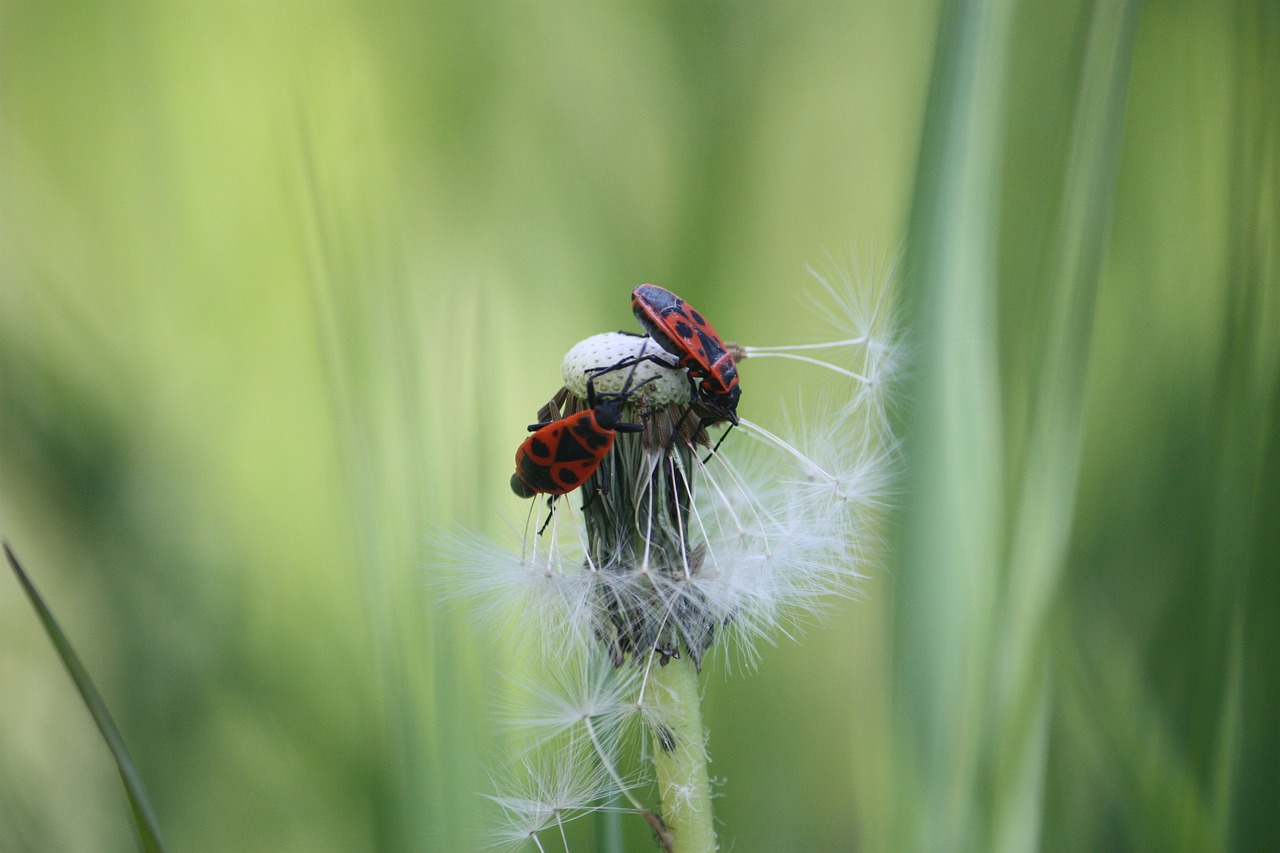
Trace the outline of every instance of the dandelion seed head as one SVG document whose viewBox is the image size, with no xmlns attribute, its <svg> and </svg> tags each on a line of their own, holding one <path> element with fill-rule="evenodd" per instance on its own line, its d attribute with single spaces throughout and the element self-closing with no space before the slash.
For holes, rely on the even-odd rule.
<svg viewBox="0 0 1280 853">
<path fill-rule="evenodd" d="M 549 504 L 535 500 L 521 546 L 506 549 L 478 536 L 455 537 L 451 546 L 464 570 L 463 594 L 477 604 L 477 617 L 538 654 L 529 664 L 537 676 L 511 684 L 511 725 L 529 738 L 494 801 L 505 816 L 494 843 L 514 848 L 547 832 L 621 794 L 635 810 L 652 817 L 631 789 L 642 776 L 621 771 L 623 756 L 646 755 L 655 740 L 637 735 L 676 729 L 675 702 L 655 673 L 676 658 L 688 658 L 700 669 L 708 652 L 755 667 L 762 649 L 818 620 L 838 597 L 856 596 L 876 552 L 878 516 L 890 497 L 897 450 L 886 413 L 887 388 L 902 368 L 889 276 L 877 281 L 872 267 L 865 283 L 847 275 L 816 276 L 825 292 L 828 318 L 848 337 L 830 344 L 730 348 L 735 357 L 775 356 L 804 371 L 826 366 L 836 378 L 818 393 L 798 382 L 799 403 L 783 424 L 757 424 L 744 409 L 724 444 L 715 443 L 724 412 L 694 397 L 690 376 L 713 388 L 717 369 L 706 364 L 689 372 L 648 336 L 619 333 L 598 334 L 573 346 L 562 363 L 564 386 L 538 420 L 582 409 L 590 381 L 597 394 L 629 394 L 618 428 L 594 437 L 609 441 L 579 488 L 557 499 L 544 536 L 540 523 Z M 702 793 L 663 782 L 665 811 L 695 807 Z M 552 450 L 581 453 L 586 448 L 568 442 Z M 830 362 L 807 354 L 831 350 Z"/>
</svg>

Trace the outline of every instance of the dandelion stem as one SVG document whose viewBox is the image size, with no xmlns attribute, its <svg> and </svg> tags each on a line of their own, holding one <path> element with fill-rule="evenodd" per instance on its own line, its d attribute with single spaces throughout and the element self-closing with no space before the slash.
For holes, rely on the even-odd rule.
<svg viewBox="0 0 1280 853">
<path fill-rule="evenodd" d="M 696 668 L 691 655 L 683 655 L 654 670 L 653 702 L 660 707 L 653 729 L 653 748 L 663 819 L 670 834 L 672 853 L 713 853 L 717 848 L 714 831 L 710 788 L 700 707 L 700 693 Z"/>
</svg>

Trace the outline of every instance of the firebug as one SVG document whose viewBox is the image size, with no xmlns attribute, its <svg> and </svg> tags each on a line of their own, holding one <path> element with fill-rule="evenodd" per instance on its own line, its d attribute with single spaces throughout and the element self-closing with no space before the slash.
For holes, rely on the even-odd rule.
<svg viewBox="0 0 1280 853">
<path fill-rule="evenodd" d="M 703 427 L 725 420 L 735 425 L 739 422 L 736 410 L 741 393 L 735 359 L 714 329 L 696 309 L 670 291 L 652 284 L 642 284 L 632 292 L 632 306 L 634 314 L 653 340 L 667 352 L 677 357 L 680 366 L 688 370 L 690 382 L 694 384 L 697 400 L 712 415 L 703 419 Z"/>
<path fill-rule="evenodd" d="M 518 496 L 527 498 L 539 494 L 547 494 L 553 498 L 578 488 L 595 472 L 611 449 L 617 432 L 631 433 L 643 431 L 644 425 L 622 422 L 622 408 L 639 387 L 629 388 L 630 382 L 619 392 L 596 394 L 594 387 L 594 377 L 625 365 L 615 365 L 594 372 L 587 381 L 588 409 L 551 422 L 531 425 L 532 434 L 520 445 L 515 456 L 516 470 L 511 479 L 511 487 Z"/>
</svg>

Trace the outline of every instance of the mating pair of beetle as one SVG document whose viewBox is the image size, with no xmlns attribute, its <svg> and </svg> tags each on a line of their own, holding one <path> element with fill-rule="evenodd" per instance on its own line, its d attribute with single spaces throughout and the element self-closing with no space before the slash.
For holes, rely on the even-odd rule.
<svg viewBox="0 0 1280 853">
<path fill-rule="evenodd" d="M 578 487 L 595 472 L 612 447 L 617 432 L 640 432 L 643 425 L 622 422 L 622 407 L 640 386 L 630 387 L 629 380 L 620 392 L 595 394 L 594 379 L 600 375 L 648 361 L 670 369 L 686 369 L 691 388 L 691 403 L 708 414 L 702 415 L 701 427 L 727 420 L 736 426 L 740 391 L 735 359 L 711 325 L 693 307 L 671 292 L 649 283 L 637 287 L 632 294 L 632 311 L 655 343 L 678 360 L 675 365 L 654 355 L 642 355 L 596 370 L 587 378 L 588 409 L 552 422 L 531 425 L 532 435 L 521 444 L 516 454 L 516 471 L 511 480 L 513 492 L 528 499 L 536 494 L 563 495 Z"/>
</svg>

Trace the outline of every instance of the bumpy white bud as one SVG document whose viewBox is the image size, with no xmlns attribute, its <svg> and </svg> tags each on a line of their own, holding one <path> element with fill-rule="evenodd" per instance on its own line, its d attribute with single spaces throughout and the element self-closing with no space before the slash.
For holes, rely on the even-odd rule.
<svg viewBox="0 0 1280 853">
<path fill-rule="evenodd" d="M 564 384 L 571 394 L 583 400 L 587 399 L 587 379 L 596 372 L 640 356 L 655 356 L 670 367 L 662 366 L 651 361 L 639 361 L 634 366 L 634 376 L 630 365 L 596 376 L 593 383 L 597 394 L 621 392 L 626 385 L 636 390 L 636 396 L 654 405 L 687 404 L 692 400 L 687 372 L 676 364 L 676 357 L 666 352 L 649 337 L 616 332 L 609 332 L 596 335 L 579 342 L 566 355 L 561 366 Z"/>
</svg>

